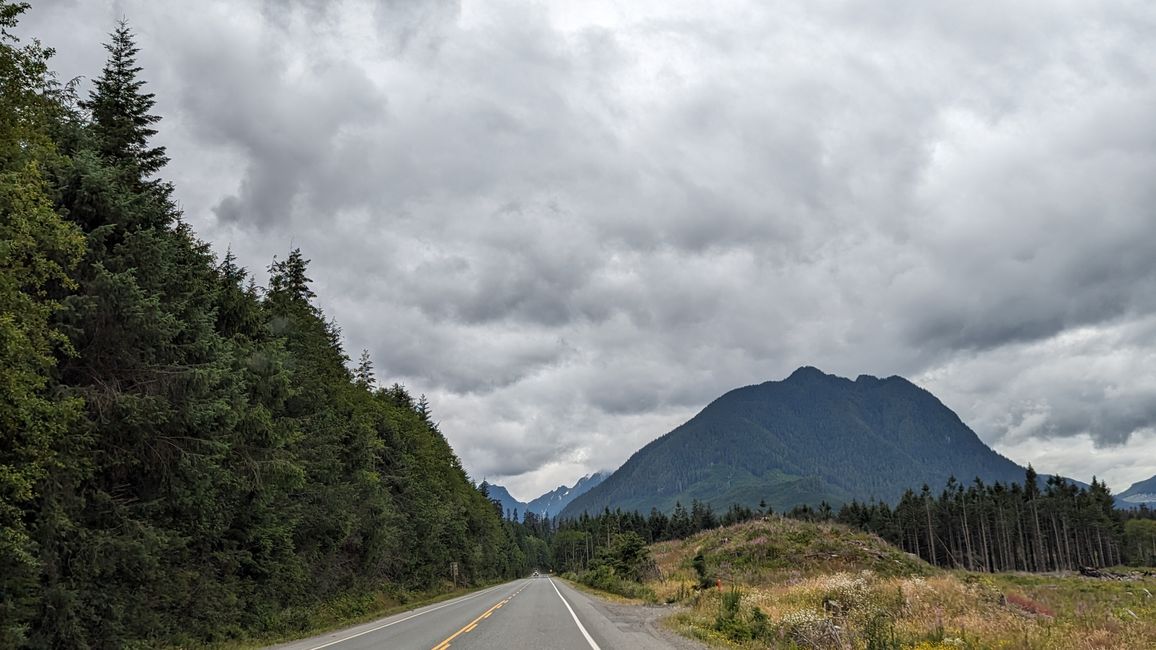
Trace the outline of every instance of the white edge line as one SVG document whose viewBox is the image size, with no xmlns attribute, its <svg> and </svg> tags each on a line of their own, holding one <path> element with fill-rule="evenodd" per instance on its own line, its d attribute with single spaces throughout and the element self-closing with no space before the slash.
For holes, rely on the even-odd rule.
<svg viewBox="0 0 1156 650">
<path fill-rule="evenodd" d="M 564 604 L 571 615 L 574 621 L 585 638 L 592 650 L 601 650 L 597 643 L 592 638 L 578 618 L 570 605 L 562 595 L 553 581 L 552 578 L 548 578 L 552 586 Z"/>
<path fill-rule="evenodd" d="M 482 595 L 491 591 L 498 589 L 505 585 L 497 585 L 497 586 L 452 601 L 411 615 L 401 619 L 382 625 L 336 640 L 308 649 L 311 650 L 320 650 L 382 629 L 410 620 L 419 616 L 451 606 Z"/>
</svg>

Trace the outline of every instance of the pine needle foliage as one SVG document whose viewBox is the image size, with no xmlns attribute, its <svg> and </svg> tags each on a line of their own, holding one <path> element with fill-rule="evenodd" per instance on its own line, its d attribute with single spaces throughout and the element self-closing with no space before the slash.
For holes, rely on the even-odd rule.
<svg viewBox="0 0 1156 650">
<path fill-rule="evenodd" d="M 377 389 L 368 354 L 352 373 L 338 327 L 318 307 L 301 250 L 271 264 L 268 290 L 262 291 L 230 253 L 220 260 L 182 219 L 163 175 L 167 154 L 152 142 L 160 126 L 130 27 L 121 21 L 109 37 L 107 61 L 87 99 L 75 103 L 50 73 L 50 51 L 9 35 L 27 5 L 0 2 L 0 447 L 0 648 L 130 648 L 183 646 L 299 632 L 325 603 L 376 602 L 369 594 L 401 602 L 410 594 L 478 584 L 528 573 L 527 536 L 511 522 L 503 522 L 430 420 L 430 404 L 400 387 Z"/>
</svg>

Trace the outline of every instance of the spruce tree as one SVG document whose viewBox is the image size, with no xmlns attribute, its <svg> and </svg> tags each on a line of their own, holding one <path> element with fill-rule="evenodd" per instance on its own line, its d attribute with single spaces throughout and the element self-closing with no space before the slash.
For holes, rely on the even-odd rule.
<svg viewBox="0 0 1156 650">
<path fill-rule="evenodd" d="M 238 504 L 227 466 L 236 440 L 234 399 L 241 391 L 225 341 L 217 334 L 215 309 L 220 282 L 211 253 L 176 216 L 166 183 L 154 177 L 164 162 L 163 150 L 149 145 L 156 119 L 148 114 L 153 102 L 139 79 L 131 33 L 122 22 L 109 45 L 110 59 L 86 104 L 93 116 L 68 163 L 60 168 L 61 206 L 87 233 L 87 254 L 77 273 L 78 289 L 65 299 L 60 321 L 78 355 L 61 363 L 61 380 L 69 393 L 85 400 L 87 419 L 71 429 L 72 456 L 51 479 L 60 489 L 46 495 L 45 509 L 59 513 L 59 525 L 43 527 L 42 546 L 61 561 L 46 566 L 46 592 L 63 604 L 45 608 L 37 642 L 48 646 L 80 643 L 60 633 L 71 628 L 89 644 L 117 646 L 123 639 L 184 629 L 196 632 L 212 628 L 215 616 L 229 617 L 222 604 L 209 596 L 219 571 L 211 566 Z M 191 612 L 201 619 L 177 622 Z"/>
<path fill-rule="evenodd" d="M 363 350 L 358 362 L 358 365 L 354 373 L 356 383 L 361 387 L 371 391 L 374 387 L 375 379 L 373 372 L 373 362 L 368 350 Z"/>
<path fill-rule="evenodd" d="M 88 101 L 80 105 L 91 112 L 92 123 L 97 136 L 97 151 L 106 162 L 120 170 L 138 192 L 146 188 L 166 188 L 162 182 L 150 179 L 169 162 L 164 148 L 152 144 L 151 139 L 157 132 L 153 126 L 161 119 L 151 113 L 155 103 L 154 95 L 144 91 L 145 82 L 140 78 L 141 68 L 135 60 L 139 51 L 127 22 L 122 20 L 117 25 L 105 47 L 109 54 L 101 75 L 96 79 Z"/>
</svg>

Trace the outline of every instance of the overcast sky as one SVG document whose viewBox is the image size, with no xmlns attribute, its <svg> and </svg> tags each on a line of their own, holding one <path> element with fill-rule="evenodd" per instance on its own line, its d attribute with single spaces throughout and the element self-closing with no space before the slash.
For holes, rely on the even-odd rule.
<svg viewBox="0 0 1156 650">
<path fill-rule="evenodd" d="M 350 357 L 370 349 L 382 379 L 428 395 L 443 431 L 474 478 L 501 483 L 525 500 L 591 471 L 619 466 L 635 449 L 679 424 L 729 388 L 785 377 L 802 364 L 843 376 L 902 374 L 936 394 L 987 442 L 1017 462 L 1086 480 L 1097 474 L 1117 491 L 1156 473 L 1156 8 L 1151 0 L 975 2 L 674 2 L 381 0 L 160 1 L 40 0 L 21 27 L 57 50 L 55 66 L 62 78 L 98 75 L 107 33 L 123 15 L 137 32 L 140 56 L 172 162 L 166 171 L 187 218 L 220 254 L 231 248 L 261 280 L 272 256 L 302 247 L 323 308 L 342 325 Z"/>
</svg>

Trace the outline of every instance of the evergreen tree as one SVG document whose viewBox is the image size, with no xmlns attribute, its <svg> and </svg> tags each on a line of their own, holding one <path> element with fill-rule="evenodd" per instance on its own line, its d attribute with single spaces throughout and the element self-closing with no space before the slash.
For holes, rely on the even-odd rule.
<svg viewBox="0 0 1156 650">
<path fill-rule="evenodd" d="M 359 358 L 358 365 L 354 373 L 355 381 L 358 386 L 368 390 L 372 390 L 376 381 L 373 372 L 373 364 L 368 350 L 363 350 Z"/>
<path fill-rule="evenodd" d="M 984 571 L 1036 571 L 1075 570 L 1085 566 L 1108 566 L 1145 557 L 1145 545 L 1130 543 L 1124 522 L 1129 517 L 1145 519 L 1151 512 L 1117 510 L 1108 488 L 1096 478 L 1086 490 L 1059 477 L 1049 477 L 1043 490 L 1039 490 L 1036 473 L 1029 467 L 1025 474 L 1025 488 L 1018 483 L 985 485 L 979 478 L 966 490 L 952 478 L 938 498 L 925 489 L 919 497 L 909 490 L 892 510 L 885 502 L 866 507 L 854 501 L 840 509 L 836 520 L 879 534 L 883 538 L 935 564 Z M 796 509 L 791 516 L 806 516 L 805 509 Z"/>
<path fill-rule="evenodd" d="M 104 48 L 110 53 L 101 75 L 96 79 L 89 100 L 81 103 L 82 107 L 90 111 L 96 139 L 97 153 L 112 167 L 118 170 L 134 191 L 161 190 L 167 196 L 167 185 L 148 179 L 161 170 L 168 162 L 164 148 L 152 145 L 150 139 L 158 133 L 153 126 L 161 119 L 151 113 L 155 103 L 154 95 L 144 91 L 145 82 L 139 77 L 143 69 L 135 62 L 139 51 L 127 22 L 123 20 L 117 24 Z"/>
<path fill-rule="evenodd" d="M 44 602 L 38 586 L 40 567 L 33 531 L 36 507 L 50 470 L 59 463 L 58 441 L 79 416 L 79 403 L 51 389 L 57 353 L 71 353 L 66 340 L 51 321 L 60 304 L 52 296 L 72 286 L 68 273 L 78 260 L 83 246 L 81 235 L 54 211 L 41 165 L 57 155 L 49 136 L 51 121 L 57 110 L 52 79 L 46 66 L 49 52 L 34 44 L 21 47 L 8 31 L 28 5 L 0 2 L 0 342 L 0 491 L 0 647 L 17 647 L 26 642 L 27 622 Z"/>
</svg>

